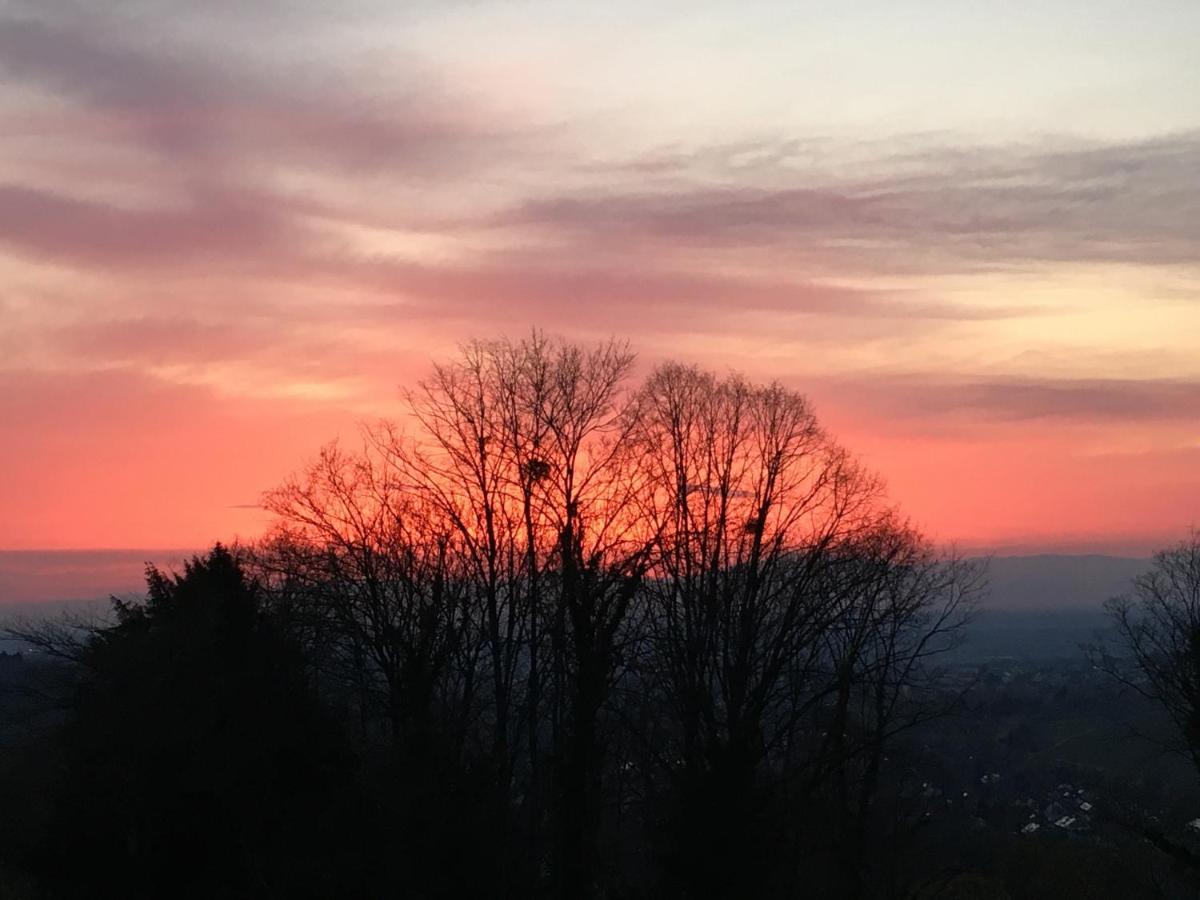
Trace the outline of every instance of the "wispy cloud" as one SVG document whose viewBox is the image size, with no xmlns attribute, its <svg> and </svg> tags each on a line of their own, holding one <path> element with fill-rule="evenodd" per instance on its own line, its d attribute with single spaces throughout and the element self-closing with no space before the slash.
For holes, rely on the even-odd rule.
<svg viewBox="0 0 1200 900">
<path fill-rule="evenodd" d="M 179 209 L 122 208 L 109 204 L 73 198 L 11 184 L 0 188 L 0 241 L 21 252 L 69 264 L 111 268 L 167 267 L 179 273 L 195 263 L 252 271 L 277 258 L 284 249 L 293 254 L 313 240 L 296 221 L 246 197 L 209 191 Z"/>
<path fill-rule="evenodd" d="M 10 79 L 73 101 L 85 125 L 102 115 L 113 137 L 142 142 L 170 156 L 177 165 L 197 164 L 244 169 L 254 163 L 301 164 L 345 170 L 380 170 L 430 178 L 488 158 L 487 144 L 515 138 L 520 131 L 513 124 L 491 117 L 471 99 L 440 83 L 437 71 L 400 52 L 388 62 L 393 70 L 384 90 L 366 88 L 356 65 L 271 65 L 268 60 L 169 40 L 152 43 L 115 32 L 116 24 L 88 16 L 45 21 L 33 18 L 0 19 L 0 66 Z"/>
<path fill-rule="evenodd" d="M 1064 420 L 1121 424 L 1142 424 L 1160 421 L 1188 422 L 1200 418 L 1200 380 L 1149 378 L 1140 379 L 1051 377 L 1041 376 L 982 379 L 938 373 L 873 375 L 831 379 L 822 383 L 827 395 L 874 413 L 927 420 L 941 418 L 964 422 L 1016 423 L 1037 420 Z"/>
<path fill-rule="evenodd" d="M 853 269 L 934 272 L 1046 262 L 1108 262 L 1197 266 L 1200 256 L 1200 181 L 1188 174 L 1200 171 L 1200 131 L 1130 142 L 1094 143 L 1059 141 L 996 146 L 964 146 L 951 135 L 895 138 L 901 152 L 874 145 L 864 157 L 862 147 L 821 141 L 819 154 L 796 142 L 716 147 L 684 155 L 648 157 L 642 165 L 625 163 L 627 173 L 643 177 L 618 189 L 572 191 L 530 200 L 496 218 L 497 227 L 523 226 L 570 233 L 582 244 L 660 244 L 736 250 L 770 246 L 796 261 L 826 262 Z M 838 161 L 845 156 L 856 157 L 858 173 L 847 176 Z M 645 186 L 647 173 L 658 183 Z"/>
</svg>

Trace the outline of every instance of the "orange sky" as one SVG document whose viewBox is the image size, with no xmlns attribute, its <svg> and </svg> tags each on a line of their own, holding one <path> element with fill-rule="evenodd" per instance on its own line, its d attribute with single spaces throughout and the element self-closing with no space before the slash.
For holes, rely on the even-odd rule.
<svg viewBox="0 0 1200 900">
<path fill-rule="evenodd" d="M 197 547 L 263 528 L 257 498 L 334 437 L 353 440 L 359 421 L 400 412 L 399 391 L 464 339 L 542 329 L 571 338 L 630 337 L 643 369 L 668 357 L 783 381 L 808 393 L 825 423 L 889 482 L 891 496 L 936 538 L 972 548 L 1145 551 L 1200 523 L 1200 123 L 1195 3 L 1151 3 L 1135 18 L 1124 4 L 1056 2 L 1005 14 L 934 1 L 919 21 L 879 2 L 840 12 L 778 3 L 600 4 L 349 4 L 335 15 L 319 6 L 115 3 L 100 7 L 38 0 L 0 15 L 0 548 Z"/>
</svg>

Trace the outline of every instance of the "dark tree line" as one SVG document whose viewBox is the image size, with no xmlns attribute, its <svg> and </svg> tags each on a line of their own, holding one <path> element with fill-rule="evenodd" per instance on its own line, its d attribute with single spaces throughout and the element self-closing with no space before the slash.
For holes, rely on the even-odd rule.
<svg viewBox="0 0 1200 900">
<path fill-rule="evenodd" d="M 264 500 L 279 523 L 267 539 L 232 553 L 219 547 L 175 577 L 151 570 L 146 601 L 116 606 L 117 622 L 69 643 L 44 633 L 81 671 L 63 744 L 62 784 L 47 852 L 89 859 L 80 876 L 123 896 L 192 896 L 831 897 L 904 896 L 892 864 L 907 829 L 888 755 L 905 730 L 948 709 L 935 658 L 955 643 L 982 583 L 977 569 L 940 555 L 885 502 L 878 482 L 821 428 L 803 395 L 671 363 L 632 385 L 633 355 L 619 342 L 584 348 L 534 335 L 523 342 L 474 342 L 407 395 L 409 417 L 369 428 L 355 451 L 332 445 Z M 60 896 L 99 896 L 44 856 Z"/>
<path fill-rule="evenodd" d="M 1189 539 L 1156 553 L 1148 571 L 1134 579 L 1129 591 L 1110 599 L 1105 605 L 1114 628 L 1113 640 L 1086 648 L 1094 664 L 1124 686 L 1151 702 L 1164 713 L 1169 726 L 1165 736 L 1160 732 L 1139 735 L 1158 744 L 1165 751 L 1185 758 L 1200 774 L 1200 533 L 1194 532 Z M 1142 837 L 1196 876 L 1200 876 L 1200 854 L 1193 843 L 1169 834 L 1155 816 L 1133 803 L 1113 807 L 1111 817 Z"/>
<path fill-rule="evenodd" d="M 365 822 L 354 785 L 354 751 L 334 717 L 312 691 L 298 646 L 273 618 L 261 586 L 230 551 L 219 545 L 174 576 L 149 567 L 144 602 L 114 602 L 115 623 L 74 634 L 65 626 L 34 627 L 21 633 L 31 642 L 68 660 L 76 676 L 60 699 L 67 714 L 55 741 L 43 745 L 52 767 L 50 806 L 41 841 L 31 849 L 30 868 L 40 876 L 44 895 L 54 897 L 133 897 L 338 896 L 345 874 L 360 871 L 365 858 L 360 841 L 344 839 Z"/>
</svg>

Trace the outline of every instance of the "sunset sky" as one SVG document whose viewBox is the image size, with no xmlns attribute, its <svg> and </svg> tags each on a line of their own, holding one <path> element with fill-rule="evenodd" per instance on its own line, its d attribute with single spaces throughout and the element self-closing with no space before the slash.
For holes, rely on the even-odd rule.
<svg viewBox="0 0 1200 900">
<path fill-rule="evenodd" d="M 1196 0 L 981 2 L 526 2 L 507 0 L 330 3 L 12 0 L 0 4 L 0 549 L 194 547 L 263 529 L 257 499 L 334 436 L 353 441 L 359 421 L 400 414 L 399 390 L 469 337 L 521 336 L 534 326 L 571 339 L 628 336 L 644 370 L 668 357 L 784 382 L 809 394 L 822 421 L 888 482 L 890 496 L 935 538 L 971 548 L 1141 553 L 1200 524 L 1200 9 Z"/>
</svg>

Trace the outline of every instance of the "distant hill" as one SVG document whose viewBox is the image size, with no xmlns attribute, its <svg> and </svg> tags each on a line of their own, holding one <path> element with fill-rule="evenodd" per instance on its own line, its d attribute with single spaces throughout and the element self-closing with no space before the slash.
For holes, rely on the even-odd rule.
<svg viewBox="0 0 1200 900">
<path fill-rule="evenodd" d="M 94 600 L 144 589 L 144 566 L 149 561 L 165 567 L 177 567 L 190 552 L 177 549 L 134 549 L 126 550 L 28 551 L 0 551 L 0 607 L 50 602 Z M 1147 559 L 1094 555 L 993 556 L 989 561 L 990 597 L 987 606 L 992 609 L 1029 611 L 1034 610 L 1065 611 L 1098 609 L 1107 598 L 1126 589 L 1131 578 L 1147 569 Z"/>
<path fill-rule="evenodd" d="M 1099 609 L 1107 599 L 1128 589 L 1131 579 L 1147 570 L 1150 564 L 1149 559 L 1096 555 L 1031 555 L 1027 556 L 998 556 L 990 558 L 988 565 L 990 594 L 986 607 L 997 610 L 1044 611 L 1089 611 Z"/>
<path fill-rule="evenodd" d="M 178 566 L 191 552 L 175 549 L 124 549 L 120 550 L 0 550 L 0 607 L 4 607 L 60 601 L 90 601 L 143 590 L 145 585 L 145 566 L 149 562 L 170 568 Z"/>
</svg>

